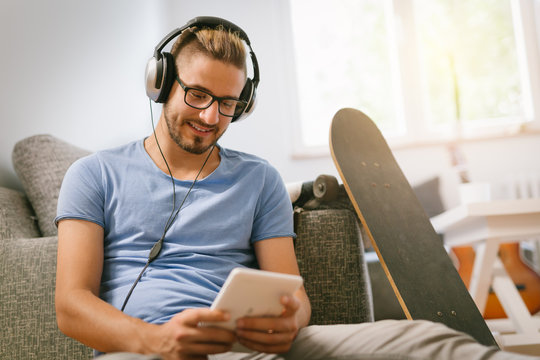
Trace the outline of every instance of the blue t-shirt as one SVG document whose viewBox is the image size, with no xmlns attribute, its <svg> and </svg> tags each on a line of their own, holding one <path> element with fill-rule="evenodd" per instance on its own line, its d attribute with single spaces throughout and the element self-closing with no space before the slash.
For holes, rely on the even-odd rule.
<svg viewBox="0 0 540 360">
<path fill-rule="evenodd" d="M 163 323 L 184 309 L 210 306 L 230 271 L 236 266 L 257 267 L 252 243 L 265 239 L 293 236 L 292 206 L 285 187 L 277 171 L 268 162 L 251 155 L 218 147 L 221 160 L 218 168 L 206 178 L 198 180 L 166 235 L 161 253 L 149 266 L 134 291 L 125 309 L 125 313 L 152 323 Z M 146 263 L 150 250 L 155 242 L 160 239 L 172 210 L 173 191 L 171 178 L 158 168 L 144 149 L 143 139 L 118 148 L 98 152 L 77 161 L 68 170 L 62 183 L 55 222 L 64 219 L 81 219 L 93 222 L 104 228 L 104 262 L 100 293 L 100 298 L 120 309 L 131 286 Z M 177 208 L 193 182 L 175 180 Z"/>
</svg>

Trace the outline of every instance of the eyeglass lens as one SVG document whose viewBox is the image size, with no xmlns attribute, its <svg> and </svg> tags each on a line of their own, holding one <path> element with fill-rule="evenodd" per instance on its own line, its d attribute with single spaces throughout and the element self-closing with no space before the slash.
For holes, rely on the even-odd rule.
<svg viewBox="0 0 540 360">
<path fill-rule="evenodd" d="M 220 114 L 227 116 L 233 116 L 241 114 L 245 105 L 244 102 L 239 100 L 226 98 L 218 98 L 200 90 L 189 88 L 186 92 L 185 96 L 185 100 L 187 104 L 195 108 L 202 109 L 208 108 L 216 99 L 218 102 L 218 107 Z"/>
</svg>

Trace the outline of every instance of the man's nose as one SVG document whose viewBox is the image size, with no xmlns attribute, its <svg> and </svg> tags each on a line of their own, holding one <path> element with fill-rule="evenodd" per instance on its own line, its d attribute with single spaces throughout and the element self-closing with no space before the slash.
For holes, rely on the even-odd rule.
<svg viewBox="0 0 540 360">
<path fill-rule="evenodd" d="M 200 112 L 200 118 L 206 123 L 210 125 L 214 125 L 218 123 L 219 123 L 219 104 L 217 100 L 216 99 L 209 107 L 205 109 Z"/>
</svg>

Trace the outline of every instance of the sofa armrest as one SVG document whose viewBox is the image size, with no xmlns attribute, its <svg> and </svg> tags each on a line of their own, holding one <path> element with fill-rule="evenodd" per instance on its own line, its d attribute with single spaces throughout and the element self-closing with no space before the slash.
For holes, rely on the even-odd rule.
<svg viewBox="0 0 540 360">
<path fill-rule="evenodd" d="M 45 238 L 17 239 L 4 239 L 0 241 L 1 274 L 0 279 L 0 326 L 3 331 L 0 340 L 0 359 L 91 359 L 93 350 L 62 334 L 57 327 L 54 304 L 54 292 L 55 286 L 57 237 L 47 237 Z"/>
<path fill-rule="evenodd" d="M 319 325 L 368 322 L 373 320 L 373 308 L 370 282 L 364 255 L 363 243 L 357 219 L 354 213 L 348 209 L 321 209 L 295 212 L 295 229 L 297 236 L 295 243 L 295 249 L 301 274 L 304 278 L 306 291 L 310 299 L 312 308 L 311 325 Z"/>
</svg>

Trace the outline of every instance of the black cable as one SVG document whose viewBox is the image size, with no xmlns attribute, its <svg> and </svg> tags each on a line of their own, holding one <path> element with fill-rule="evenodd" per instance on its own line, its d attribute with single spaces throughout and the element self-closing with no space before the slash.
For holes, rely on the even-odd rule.
<svg viewBox="0 0 540 360">
<path fill-rule="evenodd" d="M 195 178 L 179 206 L 176 211 L 176 191 L 174 179 L 172 172 L 164 155 L 160 146 L 156 133 L 154 124 L 152 104 L 151 100 L 149 98 L 150 107 L 151 121 L 153 133 L 157 146 L 166 166 L 172 183 L 173 191 L 173 208 L 164 228 L 162 236 L 152 247 L 149 254 L 148 260 L 130 289 L 122 305 L 121 310 L 123 312 L 131 295 L 142 276 L 150 264 L 152 262 L 157 258 L 161 250 L 164 239 L 167 232 L 178 215 L 183 206 L 183 205 L 198 179 L 210 157 L 215 147 L 214 143 Z"/>
</svg>

